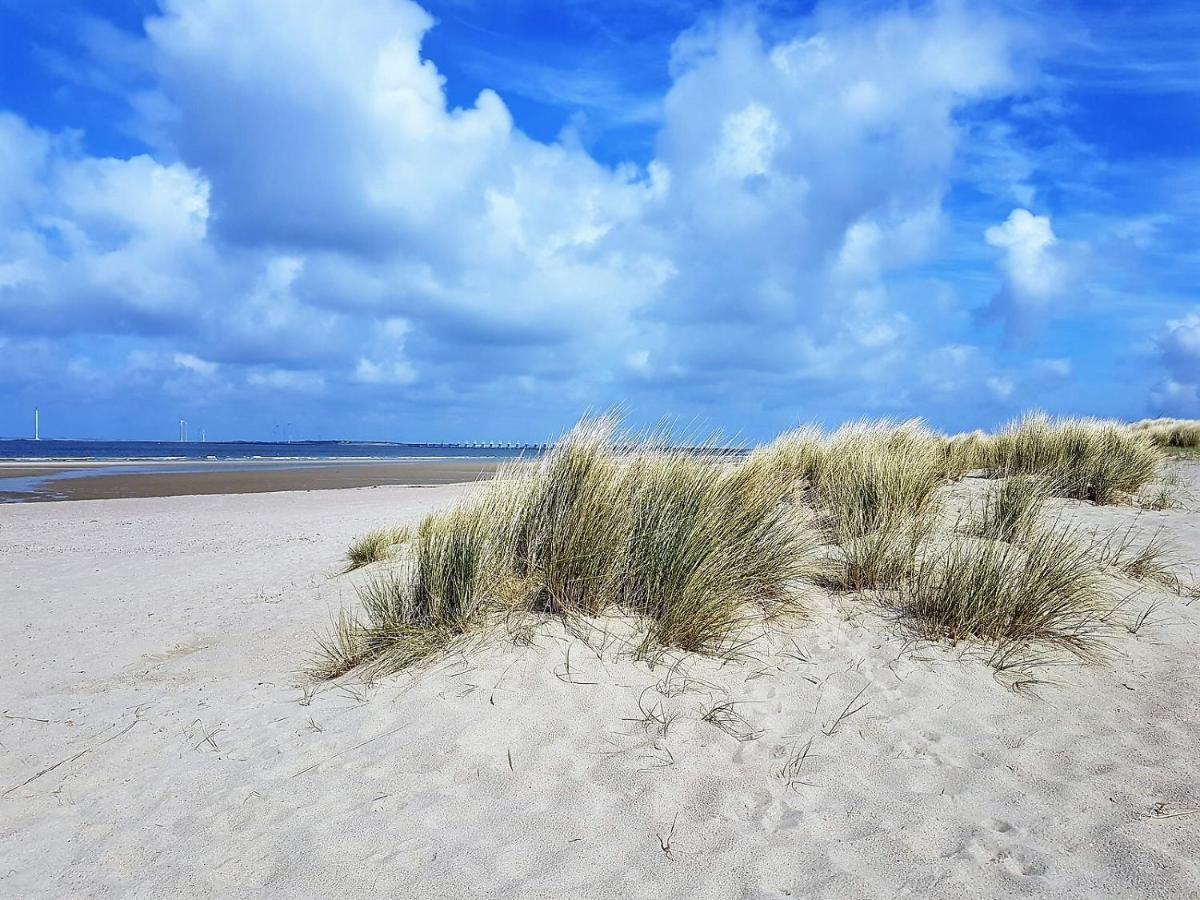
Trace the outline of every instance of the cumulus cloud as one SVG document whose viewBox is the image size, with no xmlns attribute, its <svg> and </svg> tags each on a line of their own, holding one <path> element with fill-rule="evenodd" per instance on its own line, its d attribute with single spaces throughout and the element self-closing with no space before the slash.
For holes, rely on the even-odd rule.
<svg viewBox="0 0 1200 900">
<path fill-rule="evenodd" d="M 962 142 L 971 139 L 962 111 L 1024 91 L 1029 82 L 1028 35 L 1010 20 L 959 3 L 852 16 L 831 4 L 800 20 L 764 29 L 754 15 L 734 11 L 703 20 L 676 40 L 654 153 L 643 164 L 598 162 L 576 139 L 540 142 L 523 133 L 501 96 L 487 88 L 462 108 L 449 105 L 441 73 L 421 48 L 434 19 L 410 0 L 298 3 L 283 17 L 274 3 L 164 0 L 140 39 L 122 51 L 137 56 L 143 80 L 125 91 L 148 152 L 125 159 L 89 157 L 76 139 L 0 114 L 0 307 L 7 330 L 32 340 L 68 334 L 101 336 L 167 356 L 169 367 L 241 390 L 311 396 L 339 383 L 366 393 L 478 414 L 520 395 L 548 425 L 597 403 L 624 401 L 679 412 L 785 408 L 800 391 L 854 392 L 854 411 L 889 411 L 925 381 L 914 368 L 946 341 L 914 324 L 924 313 L 895 297 L 892 278 L 935 260 L 951 222 L 945 209 Z M 1002 255 L 1004 287 L 993 306 L 1014 323 L 1064 291 L 1067 267 L 1048 218 L 1019 208 L 985 237 Z M 971 383 L 1002 395 L 1008 374 L 990 371 Z"/>
<path fill-rule="evenodd" d="M 1191 312 L 1178 319 L 1169 320 L 1156 336 L 1155 345 L 1158 361 L 1166 375 L 1151 393 L 1151 401 L 1155 410 L 1165 415 L 1195 417 L 1200 416 L 1200 312 Z"/>
<path fill-rule="evenodd" d="M 1042 320 L 1054 302 L 1064 297 L 1070 284 L 1072 272 L 1070 257 L 1054 232 L 1049 217 L 1036 215 L 1023 208 L 1016 208 L 1003 223 L 989 227 L 984 234 L 986 244 L 1003 252 L 999 266 L 1003 280 L 1002 286 L 992 300 L 988 314 L 1004 322 L 1010 336 L 1025 336 Z"/>
</svg>

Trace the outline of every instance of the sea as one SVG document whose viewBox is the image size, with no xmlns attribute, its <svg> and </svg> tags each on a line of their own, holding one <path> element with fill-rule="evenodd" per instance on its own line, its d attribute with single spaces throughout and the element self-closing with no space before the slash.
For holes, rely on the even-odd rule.
<svg viewBox="0 0 1200 900">
<path fill-rule="evenodd" d="M 0 463 L 54 463 L 53 471 L 14 474 L 0 467 L 0 504 L 59 497 L 55 483 L 67 479 L 102 477 L 113 472 L 110 466 L 95 466 L 94 463 L 119 462 L 122 476 L 153 474 L 162 471 L 165 463 L 173 473 L 212 472 L 232 472 L 269 466 L 273 469 L 307 468 L 317 464 L 337 463 L 351 466 L 383 461 L 400 463 L 439 460 L 503 460 L 536 457 L 546 448 L 532 445 L 432 444 L 332 441 L 244 442 L 117 441 L 0 439 Z"/>
<path fill-rule="evenodd" d="M 236 442 L 122 441 L 0 439 L 0 460 L 23 461 L 96 461 L 111 460 L 134 461 L 240 461 L 263 460 L 293 461 L 346 460 L 511 459 L 535 455 L 544 448 L 535 445 L 491 444 L 430 444 L 342 441 Z"/>
</svg>

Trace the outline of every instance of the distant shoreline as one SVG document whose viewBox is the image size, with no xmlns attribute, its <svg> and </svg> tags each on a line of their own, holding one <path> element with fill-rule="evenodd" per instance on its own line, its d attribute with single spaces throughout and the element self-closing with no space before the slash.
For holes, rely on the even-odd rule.
<svg viewBox="0 0 1200 900">
<path fill-rule="evenodd" d="M 0 461 L 0 503 L 12 503 L 320 490 L 391 485 L 422 486 L 473 482 L 494 475 L 504 460 L 493 458 L 424 458 L 410 457 L 391 460 L 365 459 L 277 459 L 211 460 L 181 459 L 164 460 Z"/>
</svg>

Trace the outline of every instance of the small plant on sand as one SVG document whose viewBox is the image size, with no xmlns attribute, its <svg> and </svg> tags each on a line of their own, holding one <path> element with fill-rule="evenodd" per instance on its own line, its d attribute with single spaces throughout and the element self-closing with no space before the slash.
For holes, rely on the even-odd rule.
<svg viewBox="0 0 1200 900">
<path fill-rule="evenodd" d="M 545 459 L 539 469 L 522 477 L 515 475 L 497 482 L 495 507 L 506 510 L 500 551 L 503 564 L 527 591 L 526 603 L 530 608 L 558 613 L 575 612 L 597 615 L 607 603 L 610 579 L 619 553 L 629 510 L 621 495 L 621 461 L 613 446 L 616 423 L 611 418 L 581 422 Z"/>
<path fill-rule="evenodd" d="M 490 576 L 488 534 L 489 524 L 482 514 L 487 507 L 464 507 L 426 517 L 414 535 L 412 559 L 381 573 L 357 589 L 362 614 L 341 613 L 331 634 L 319 640 L 319 660 L 313 672 L 322 677 L 335 677 L 364 664 L 372 675 L 395 672 L 437 653 L 483 620 L 482 599 L 487 596 Z"/>
<path fill-rule="evenodd" d="M 1133 494 L 1159 476 L 1164 459 L 1162 451 L 1147 434 L 1112 421 L 1089 419 L 1052 419 L 1042 414 L 1032 414 L 1008 425 L 992 440 L 988 473 L 992 477 L 1037 474 L 1053 478 L 1060 496 L 1103 504 L 1116 503 Z"/>
<path fill-rule="evenodd" d="M 731 651 L 745 625 L 787 600 L 791 583 L 806 572 L 817 540 L 797 510 L 786 502 L 791 486 L 752 468 L 726 468 L 685 454 L 669 453 L 638 460 L 628 466 L 621 488 L 631 511 L 612 585 L 614 600 L 626 609 L 645 617 L 650 622 L 644 652 L 666 647 L 721 654 Z"/>
<path fill-rule="evenodd" d="M 1087 547 L 1077 542 L 1070 531 L 1056 527 L 1039 529 L 1026 536 L 1023 545 L 953 534 L 922 549 L 912 575 L 901 582 L 896 602 L 901 619 L 924 637 L 952 640 L 976 639 L 994 645 L 999 655 L 1017 645 L 1052 644 L 1083 654 L 1090 650 L 1105 613 L 1112 608 L 1102 575 Z"/>
<path fill-rule="evenodd" d="M 814 577 L 816 583 L 831 590 L 859 592 L 894 588 L 912 572 L 920 545 L 932 534 L 934 523 L 932 516 L 925 514 L 902 525 L 880 528 L 863 535 L 842 534 L 832 547 Z"/>
<path fill-rule="evenodd" d="M 616 439 L 611 421 L 585 422 L 568 435 L 536 468 L 502 472 L 483 499 L 445 514 L 430 515 L 417 529 L 406 564 L 377 577 L 360 590 L 362 617 L 342 619 L 324 644 L 325 672 L 335 675 L 362 664 L 374 672 L 390 671 L 416 662 L 470 630 L 527 610 L 569 616 L 597 616 L 614 606 L 640 617 L 647 626 L 640 653 L 653 656 L 667 648 L 727 655 L 736 652 L 744 628 L 787 605 L 793 582 L 805 572 L 816 540 L 801 511 L 788 502 L 793 486 L 762 467 L 740 465 L 727 455 L 667 449 L 659 442 Z"/>
<path fill-rule="evenodd" d="M 915 420 L 897 426 L 887 422 L 846 426 L 834 433 L 829 442 L 828 451 L 814 476 L 814 493 L 826 530 L 836 538 L 862 536 L 880 529 L 889 530 L 904 526 L 932 512 L 937 506 L 936 490 L 943 481 L 944 457 L 940 440 Z"/>
<path fill-rule="evenodd" d="M 1165 539 L 1163 529 L 1159 528 L 1147 539 L 1140 539 L 1135 533 L 1136 522 L 1093 544 L 1093 552 L 1100 564 L 1117 569 L 1127 577 L 1137 581 L 1150 581 L 1155 582 L 1177 593 L 1183 592 L 1183 585 L 1177 574 L 1176 551 Z"/>
<path fill-rule="evenodd" d="M 764 470 L 764 476 L 768 473 L 805 487 L 811 484 L 827 453 L 826 441 L 819 428 L 807 426 L 784 433 L 769 444 L 758 447 L 750 455 L 744 466 L 749 470 Z"/>
<path fill-rule="evenodd" d="M 817 580 L 828 587 L 845 590 L 862 590 L 892 587 L 911 570 L 917 547 L 932 529 L 940 506 L 936 491 L 945 479 L 946 458 L 941 439 L 915 421 L 896 425 L 886 422 L 845 426 L 829 439 L 827 451 L 814 475 L 811 495 L 822 530 L 832 549 Z"/>
<path fill-rule="evenodd" d="M 380 528 L 368 532 L 352 542 L 346 553 L 346 566 L 343 571 L 348 572 L 367 565 L 389 559 L 397 547 L 409 539 L 409 530 L 405 528 Z"/>
<path fill-rule="evenodd" d="M 1054 493 L 1056 485 L 1052 479 L 1037 475 L 1016 475 L 991 486 L 979 506 L 971 510 L 963 528 L 966 533 L 977 537 L 1014 543 L 1019 543 L 1034 532 L 1046 500 Z"/>
</svg>

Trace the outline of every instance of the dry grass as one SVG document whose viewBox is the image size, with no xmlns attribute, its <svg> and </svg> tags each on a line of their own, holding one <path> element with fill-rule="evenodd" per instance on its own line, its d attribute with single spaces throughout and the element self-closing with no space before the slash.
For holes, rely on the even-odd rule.
<svg viewBox="0 0 1200 900">
<path fill-rule="evenodd" d="M 365 664 L 374 672 L 394 670 L 419 661 L 458 636 L 517 611 L 547 612 L 567 616 L 596 616 L 616 607 L 641 617 L 647 625 L 640 652 L 651 656 L 668 648 L 727 655 L 739 649 L 743 631 L 789 602 L 792 582 L 805 572 L 817 540 L 800 511 L 789 503 L 791 483 L 762 467 L 739 464 L 726 456 L 666 449 L 660 442 L 619 437 L 610 421 L 583 422 L 535 468 L 503 472 L 479 503 L 428 517 L 416 531 L 410 560 L 370 581 L 360 592 L 361 618 L 342 618 L 322 646 L 320 672 L 331 677 Z"/>
<path fill-rule="evenodd" d="M 828 588 L 855 591 L 893 587 L 910 571 L 916 549 L 934 527 L 940 504 L 936 491 L 946 478 L 946 453 L 943 440 L 915 421 L 900 423 L 860 423 L 843 427 L 829 438 L 824 456 L 814 472 L 809 497 L 823 533 L 832 549 L 817 580 Z"/>
<path fill-rule="evenodd" d="M 312 672 L 319 677 L 332 678 L 364 665 L 372 675 L 389 674 L 431 657 L 484 621 L 483 599 L 489 595 L 491 569 L 488 506 L 462 507 L 426 517 L 413 536 L 411 558 L 376 575 L 357 589 L 361 613 L 341 612 L 331 633 L 319 641 L 317 662 Z"/>
<path fill-rule="evenodd" d="M 478 501 L 425 519 L 408 538 L 408 552 L 397 562 L 392 551 L 403 536 L 387 529 L 366 535 L 350 549 L 351 568 L 392 557 L 392 564 L 359 588 L 359 610 L 341 615 L 321 645 L 317 674 L 331 678 L 360 667 L 375 675 L 414 665 L 477 632 L 536 613 L 582 622 L 617 611 L 642 624 L 633 652 L 654 659 L 669 650 L 735 656 L 757 627 L 795 606 L 795 590 L 804 580 L 837 590 L 869 592 L 898 611 L 901 620 L 925 638 L 986 641 L 1003 657 L 1015 647 L 1049 643 L 1084 653 L 1111 609 L 1112 568 L 1128 578 L 1173 584 L 1162 543 L 1137 544 L 1125 537 L 1085 547 L 1068 529 L 1039 522 L 1047 497 L 1055 495 L 1108 503 L 1133 494 L 1159 476 L 1163 454 L 1147 430 L 1096 420 L 1053 420 L 1037 414 L 1011 424 L 994 438 L 980 433 L 945 438 L 914 422 L 855 423 L 826 436 L 812 428 L 798 429 L 742 458 L 714 450 L 680 450 L 657 438 L 630 438 L 609 419 L 583 421 L 539 462 L 502 471 Z M 955 523 L 942 525 L 940 487 L 980 468 L 999 481 Z"/>
<path fill-rule="evenodd" d="M 832 546 L 815 578 L 818 584 L 831 590 L 857 592 L 893 589 L 912 573 L 919 548 L 933 532 L 934 522 L 931 516 L 924 516 L 904 526 L 878 529 L 865 535 L 843 537 L 840 543 Z"/>
<path fill-rule="evenodd" d="M 797 509 L 786 502 L 791 490 L 787 484 L 750 468 L 721 466 L 674 453 L 636 461 L 625 470 L 622 493 L 631 512 L 612 586 L 614 602 L 650 621 L 645 650 L 661 647 L 720 654 L 729 654 L 745 627 L 788 600 L 792 582 L 807 572 L 817 539 Z"/>
<path fill-rule="evenodd" d="M 962 529 L 967 534 L 986 539 L 1017 543 L 1032 535 L 1035 530 L 1046 500 L 1055 493 L 1057 485 L 1053 479 L 1038 475 L 1017 475 L 1006 479 L 990 487 L 980 505 L 972 509 Z"/>
<path fill-rule="evenodd" d="M 370 564 L 383 561 L 391 558 L 396 548 L 409 540 L 410 534 L 408 528 L 379 528 L 366 533 L 352 542 L 346 553 L 346 564 L 344 572 L 348 572 Z"/>
<path fill-rule="evenodd" d="M 1016 645 L 1052 644 L 1086 654 L 1113 604 L 1101 571 L 1087 547 L 1076 541 L 1072 532 L 1056 527 L 1035 530 L 1020 546 L 1008 542 L 957 535 L 922 549 L 911 576 L 901 582 L 896 601 L 901 620 L 924 637 L 954 641 L 973 639 L 995 646 L 998 657 Z"/>
<path fill-rule="evenodd" d="M 610 593 L 609 580 L 615 570 L 623 536 L 628 526 L 629 509 L 621 496 L 622 466 L 615 444 L 615 422 L 608 419 L 582 422 L 551 452 L 538 470 L 521 476 L 514 472 L 497 482 L 493 489 L 494 507 L 503 511 L 499 550 L 504 568 L 513 575 L 513 585 L 524 585 L 525 602 L 530 608 L 560 613 L 578 612 L 593 615 L 602 611 Z"/>
<path fill-rule="evenodd" d="M 956 435 L 945 439 L 942 446 L 944 457 L 944 473 L 948 479 L 956 481 L 971 472 L 983 469 L 987 466 L 990 458 L 992 438 L 980 430 L 969 433 Z"/>
<path fill-rule="evenodd" d="M 1117 530 L 1106 537 L 1093 543 L 1093 553 L 1101 565 L 1114 567 L 1127 577 L 1137 581 L 1148 581 L 1155 582 L 1177 593 L 1182 593 L 1183 586 L 1178 574 L 1177 551 L 1165 538 L 1163 529 L 1159 528 L 1147 539 L 1142 539 L 1135 533 L 1136 521 L 1122 530 Z"/>
<path fill-rule="evenodd" d="M 770 444 L 756 448 L 751 454 L 745 465 L 749 469 L 761 469 L 766 474 L 785 479 L 802 486 L 810 484 L 827 456 L 827 442 L 820 429 L 814 426 L 807 426 L 784 433 Z"/>
<path fill-rule="evenodd" d="M 1157 446 L 1189 449 L 1200 448 L 1200 421 L 1161 418 L 1150 420 L 1144 420 L 1134 424 L 1131 429 L 1148 436 Z"/>
<path fill-rule="evenodd" d="M 934 512 L 937 505 L 936 491 L 944 479 L 942 440 L 915 421 L 895 425 L 886 421 L 878 423 L 859 423 L 841 428 L 830 437 L 826 453 L 813 478 L 814 500 L 821 513 L 825 530 L 837 543 L 877 531 L 902 529 Z"/>
<path fill-rule="evenodd" d="M 991 442 L 988 474 L 992 477 L 1008 477 L 1018 475 L 1042 475 L 1053 479 L 1060 496 L 1103 504 L 1120 503 L 1157 478 L 1164 462 L 1163 452 L 1146 433 L 1112 421 L 1089 419 L 1052 419 L 1042 414 L 1031 414 L 1006 426 Z"/>
</svg>

